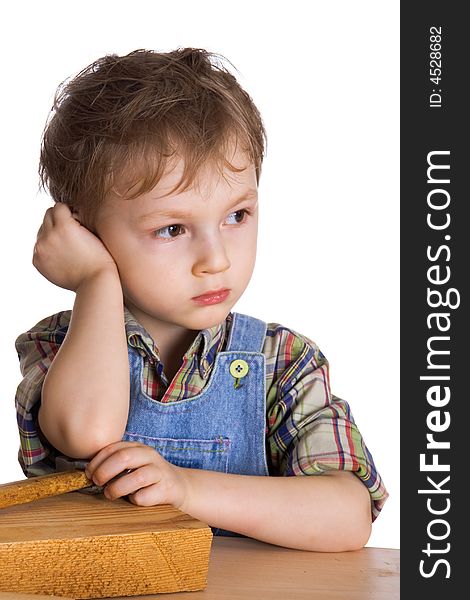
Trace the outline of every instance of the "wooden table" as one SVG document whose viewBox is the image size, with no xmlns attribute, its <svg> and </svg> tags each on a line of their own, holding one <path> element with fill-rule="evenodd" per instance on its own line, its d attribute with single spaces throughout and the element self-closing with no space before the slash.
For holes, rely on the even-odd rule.
<svg viewBox="0 0 470 600">
<path fill-rule="evenodd" d="M 246 538 L 214 537 L 210 557 L 207 589 L 197 592 L 184 592 L 136 597 L 132 600 L 156 598 L 160 600 L 301 600 L 367 600 L 395 600 L 399 598 L 399 549 L 366 548 L 356 551 L 337 553 L 320 553 L 288 549 Z"/>
</svg>

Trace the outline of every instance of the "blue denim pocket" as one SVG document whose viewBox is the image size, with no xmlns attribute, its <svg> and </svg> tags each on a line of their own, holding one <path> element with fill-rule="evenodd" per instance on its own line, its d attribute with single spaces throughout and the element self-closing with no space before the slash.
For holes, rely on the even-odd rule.
<svg viewBox="0 0 470 600">
<path fill-rule="evenodd" d="M 228 437 L 216 436 L 212 439 L 186 439 L 164 438 L 152 437 L 136 434 L 126 431 L 124 439 L 130 441 L 139 442 L 152 447 L 169 462 L 175 465 L 188 468 L 192 468 L 216 471 L 227 473 L 229 466 L 230 440 Z"/>
</svg>

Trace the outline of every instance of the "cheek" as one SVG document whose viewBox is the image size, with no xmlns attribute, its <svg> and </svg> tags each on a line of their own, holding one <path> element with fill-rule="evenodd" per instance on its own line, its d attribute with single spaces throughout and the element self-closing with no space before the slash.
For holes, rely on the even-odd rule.
<svg viewBox="0 0 470 600">
<path fill-rule="evenodd" d="M 246 258 L 247 264 L 247 269 L 251 278 L 252 273 L 253 273 L 256 261 L 257 249 L 257 231 L 255 231 L 254 234 L 247 245 L 247 254 Z"/>
<path fill-rule="evenodd" d="M 244 237 L 242 244 L 238 239 L 236 246 L 231 250 L 234 252 L 234 256 L 240 261 L 241 259 L 247 266 L 254 262 L 256 256 L 257 246 L 257 230 L 258 229 L 254 228 L 247 233 L 249 234 Z"/>
<path fill-rule="evenodd" d="M 183 268 L 180 261 L 169 253 L 154 251 L 151 252 L 147 249 L 136 247 L 132 252 L 120 257 L 118 267 L 122 281 L 125 286 L 132 287 L 136 290 L 143 290 L 146 294 L 153 293 L 157 290 L 162 291 L 162 285 L 164 289 L 172 289 L 181 285 Z"/>
</svg>

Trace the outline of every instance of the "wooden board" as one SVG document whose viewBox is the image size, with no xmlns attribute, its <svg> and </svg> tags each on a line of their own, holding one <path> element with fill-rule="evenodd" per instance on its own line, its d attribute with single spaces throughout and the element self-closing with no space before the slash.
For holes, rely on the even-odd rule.
<svg viewBox="0 0 470 600">
<path fill-rule="evenodd" d="M 211 529 L 205 524 L 167 505 L 151 507 L 138 507 L 122 499 L 111 502 L 101 495 L 91 495 L 74 492 L 0 510 L 0 562 L 2 569 L 0 580 L 0 591 L 66 596 L 78 599 L 141 595 L 169 592 L 202 590 L 206 587 L 208 566 L 212 537 Z"/>
<path fill-rule="evenodd" d="M 0 600 L 74 600 L 72 599 L 63 597 L 47 595 L 28 594 L 15 592 L 0 592 Z"/>
</svg>

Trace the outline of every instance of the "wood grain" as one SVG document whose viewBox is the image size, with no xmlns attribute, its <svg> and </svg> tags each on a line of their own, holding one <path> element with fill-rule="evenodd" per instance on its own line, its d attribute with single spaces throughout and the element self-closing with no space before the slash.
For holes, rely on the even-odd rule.
<svg viewBox="0 0 470 600">
<path fill-rule="evenodd" d="M 83 471 L 73 470 L 35 477 L 23 480 L 0 485 L 0 508 L 4 508 L 9 506 L 31 502 L 38 499 L 57 495 L 91 486 L 93 482 L 89 480 Z"/>
<path fill-rule="evenodd" d="M 207 583 L 207 575 L 212 536 L 211 528 L 168 505 L 149 507 L 137 507 L 122 499 L 111 502 L 101 495 L 71 493 L 39 500 L 31 504 L 12 506 L 1 511 L 0 526 L 0 563 L 3 567 L 0 579 L 0 590 L 73 597 L 77 599 L 140 595 L 204 589 Z"/>
<path fill-rule="evenodd" d="M 0 600 L 72 600 L 74 599 L 62 597 L 49 595 L 26 594 L 15 592 L 0 592 Z"/>
</svg>

